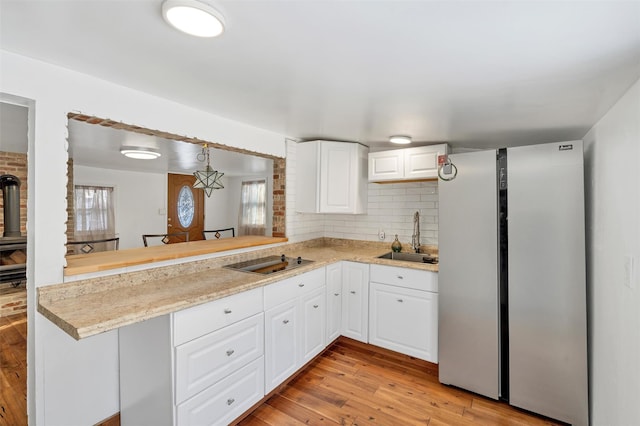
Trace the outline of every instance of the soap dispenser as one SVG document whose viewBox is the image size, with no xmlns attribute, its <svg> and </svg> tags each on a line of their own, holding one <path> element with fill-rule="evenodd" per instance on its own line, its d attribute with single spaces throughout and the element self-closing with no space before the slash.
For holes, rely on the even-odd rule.
<svg viewBox="0 0 640 426">
<path fill-rule="evenodd" d="M 399 240 L 398 241 L 398 236 L 396 233 L 395 238 L 391 246 L 393 252 L 401 252 L 402 246 Z"/>
</svg>

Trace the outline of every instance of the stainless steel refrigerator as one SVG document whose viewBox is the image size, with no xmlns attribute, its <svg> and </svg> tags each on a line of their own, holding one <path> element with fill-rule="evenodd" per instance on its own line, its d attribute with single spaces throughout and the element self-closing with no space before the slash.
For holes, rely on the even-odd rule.
<svg viewBox="0 0 640 426">
<path fill-rule="evenodd" d="M 588 425 L 587 335 L 584 222 L 583 159 L 582 140 L 449 155 L 451 166 L 441 169 L 439 184 L 439 382 L 469 390 L 551 418 L 578 425 Z"/>
</svg>

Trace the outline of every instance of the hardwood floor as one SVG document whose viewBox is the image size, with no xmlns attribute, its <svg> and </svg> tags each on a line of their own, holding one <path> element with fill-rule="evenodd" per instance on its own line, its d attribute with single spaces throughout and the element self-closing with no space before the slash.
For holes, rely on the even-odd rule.
<svg viewBox="0 0 640 426">
<path fill-rule="evenodd" d="M 555 422 L 466 391 L 442 385 L 438 381 L 438 369 L 437 365 L 341 337 L 323 354 L 309 365 L 306 369 L 240 422 L 239 426 L 277 426 L 306 424 L 314 425 L 426 425 L 562 425 Z"/>
<path fill-rule="evenodd" d="M 9 425 L 14 426 L 27 425 L 26 378 L 26 355 L 27 321 L 26 313 L 4 317 L 0 317 L 0 425 Z"/>
<path fill-rule="evenodd" d="M 429 363 L 342 337 L 297 376 L 241 421 L 238 426 L 339 425 L 386 425 L 427 425 L 431 426 L 452 425 L 562 425 L 558 423 L 460 389 L 445 386 L 438 383 L 438 365 Z M 27 424 L 26 389 L 26 346 L 27 326 L 26 313 L 0 318 L 0 425 L 22 426 Z M 102 424 L 117 426 L 121 422 L 117 414 Z"/>
</svg>

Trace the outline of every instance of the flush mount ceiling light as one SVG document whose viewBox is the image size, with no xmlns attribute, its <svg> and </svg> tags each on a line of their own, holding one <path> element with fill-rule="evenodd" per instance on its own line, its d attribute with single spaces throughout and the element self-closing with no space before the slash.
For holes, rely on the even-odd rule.
<svg viewBox="0 0 640 426">
<path fill-rule="evenodd" d="M 161 156 L 161 153 L 157 149 L 145 147 L 131 146 L 122 146 L 120 149 L 120 153 L 129 158 L 138 159 L 144 160 L 155 159 Z"/>
<path fill-rule="evenodd" d="M 215 37 L 221 34 L 225 28 L 225 23 L 224 18 L 221 13 L 208 4 L 195 0 L 165 0 L 162 5 L 162 12 L 164 20 L 175 28 L 187 34 L 199 37 Z"/>
<path fill-rule="evenodd" d="M 399 135 L 394 135 L 389 138 L 389 142 L 396 144 L 410 144 L 412 140 L 411 141 L 411 137 L 407 136 Z"/>
<path fill-rule="evenodd" d="M 208 146 L 207 144 L 203 144 L 202 152 L 197 156 L 198 161 L 204 161 L 206 157 L 206 165 L 205 170 L 193 172 L 197 182 L 193 183 L 193 188 L 200 188 L 204 190 L 207 197 L 211 197 L 212 190 L 217 189 L 223 189 L 224 187 L 220 181 L 220 180 L 224 174 L 212 169 L 210 165 L 210 156 Z"/>
</svg>

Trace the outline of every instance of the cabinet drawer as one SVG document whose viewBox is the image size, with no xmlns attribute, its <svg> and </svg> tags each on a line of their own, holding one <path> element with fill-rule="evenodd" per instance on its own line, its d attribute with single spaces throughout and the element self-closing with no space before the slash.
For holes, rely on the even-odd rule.
<svg viewBox="0 0 640 426">
<path fill-rule="evenodd" d="M 224 327 L 263 311 L 263 288 L 257 288 L 187 309 L 178 312 L 173 314 L 174 344 L 176 346 Z"/>
<path fill-rule="evenodd" d="M 261 399 L 264 395 L 264 361 L 261 357 L 214 385 L 181 404 L 177 406 L 176 425 L 227 425 Z"/>
<path fill-rule="evenodd" d="M 438 292 L 438 282 L 437 273 L 429 271 L 382 265 L 371 265 L 370 277 L 371 282 L 375 282 L 424 291 Z"/>
<path fill-rule="evenodd" d="M 285 279 L 276 283 L 264 287 L 264 309 L 267 310 L 287 301 L 292 300 L 319 288 L 325 284 L 325 268 L 320 268 L 315 270 L 301 274 L 297 276 Z"/>
<path fill-rule="evenodd" d="M 180 403 L 218 381 L 253 360 L 263 355 L 264 339 L 264 326 L 263 313 L 254 316 L 176 347 L 176 403 Z"/>
</svg>

